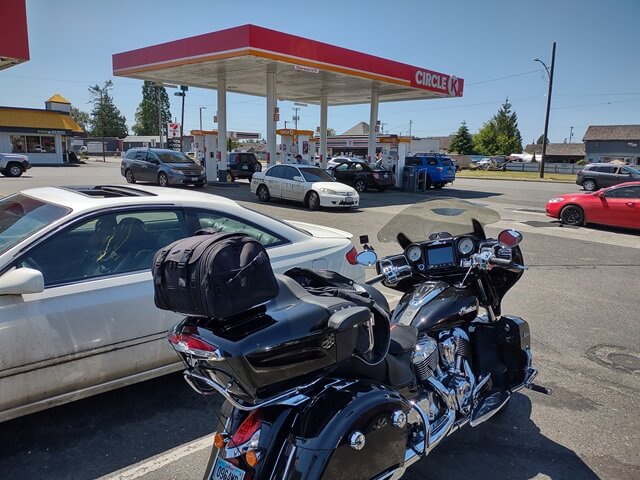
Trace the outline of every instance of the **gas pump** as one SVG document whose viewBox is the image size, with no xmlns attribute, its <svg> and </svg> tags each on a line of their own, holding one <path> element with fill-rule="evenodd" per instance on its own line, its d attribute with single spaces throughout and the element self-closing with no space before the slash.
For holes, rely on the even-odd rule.
<svg viewBox="0 0 640 480">
<path fill-rule="evenodd" d="M 214 130 L 210 131 L 198 130 L 192 130 L 190 135 L 193 135 L 195 144 L 196 157 L 201 164 L 205 167 L 208 183 L 214 182 L 218 180 L 218 162 L 216 157 L 218 138 L 218 132 Z"/>
<path fill-rule="evenodd" d="M 310 140 L 313 134 L 312 130 L 279 129 L 275 132 L 281 136 L 281 148 L 280 146 L 282 163 L 296 163 L 295 156 L 299 154 L 306 163 L 311 163 L 312 155 L 311 151 L 313 147 Z"/>
<path fill-rule="evenodd" d="M 378 141 L 382 146 L 381 150 L 382 158 L 381 166 L 394 172 L 396 180 L 396 185 L 399 189 L 402 185 L 402 173 L 404 168 L 405 160 L 411 140 L 409 137 L 399 137 L 395 136 L 382 136 L 378 137 Z"/>
</svg>

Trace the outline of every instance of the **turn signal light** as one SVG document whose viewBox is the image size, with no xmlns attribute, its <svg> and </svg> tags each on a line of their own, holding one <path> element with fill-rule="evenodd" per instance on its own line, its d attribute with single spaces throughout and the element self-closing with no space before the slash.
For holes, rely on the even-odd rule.
<svg viewBox="0 0 640 480">
<path fill-rule="evenodd" d="M 257 455 L 255 451 L 254 450 L 250 450 L 245 454 L 245 458 L 248 465 L 253 468 L 257 464 L 259 460 Z"/>
<path fill-rule="evenodd" d="M 219 433 L 217 431 L 214 436 L 214 445 L 218 450 L 222 449 L 225 445 L 224 437 Z"/>
<path fill-rule="evenodd" d="M 346 255 L 346 259 L 350 265 L 357 265 L 357 251 L 354 246 Z"/>
</svg>

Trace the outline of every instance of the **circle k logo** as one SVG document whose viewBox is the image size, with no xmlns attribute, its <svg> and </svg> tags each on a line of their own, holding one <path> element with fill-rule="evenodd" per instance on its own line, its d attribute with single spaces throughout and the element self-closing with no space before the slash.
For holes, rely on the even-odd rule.
<svg viewBox="0 0 640 480">
<path fill-rule="evenodd" d="M 450 96 L 457 96 L 459 93 L 459 82 L 457 77 L 453 75 L 449 77 L 448 82 L 448 92 Z"/>
</svg>

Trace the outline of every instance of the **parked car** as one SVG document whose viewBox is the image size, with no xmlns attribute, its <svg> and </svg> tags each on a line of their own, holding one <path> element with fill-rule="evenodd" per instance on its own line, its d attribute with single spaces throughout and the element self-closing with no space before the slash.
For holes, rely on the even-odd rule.
<svg viewBox="0 0 640 480">
<path fill-rule="evenodd" d="M 27 155 L 19 154 L 0 153 L 0 174 L 9 177 L 19 177 L 27 170 L 31 168 Z"/>
<path fill-rule="evenodd" d="M 262 172 L 255 173 L 251 182 L 251 192 L 256 194 L 261 201 L 265 202 L 272 198 L 278 198 L 299 201 L 312 210 L 316 210 L 322 207 L 359 207 L 359 196 L 356 190 L 349 186 L 338 182 L 322 169 L 311 165 L 275 165 Z"/>
<path fill-rule="evenodd" d="M 394 176 L 392 171 L 378 166 L 376 164 L 370 165 L 364 162 L 360 162 L 351 160 L 342 160 L 331 169 L 333 177 L 338 181 L 352 186 L 360 193 L 364 192 L 369 188 L 376 188 L 380 191 L 384 191 L 389 187 L 394 186 Z"/>
<path fill-rule="evenodd" d="M 582 170 L 577 171 L 576 184 L 581 186 L 587 191 L 594 191 L 598 189 L 615 185 L 625 182 L 640 180 L 640 170 L 627 165 L 619 165 L 608 163 L 594 163 L 586 165 Z"/>
<path fill-rule="evenodd" d="M 573 225 L 582 225 L 590 223 L 635 229 L 640 229 L 640 181 L 624 183 L 595 192 L 566 194 L 551 199 L 547 202 L 546 211 L 548 216 L 558 219 L 563 223 Z"/>
<path fill-rule="evenodd" d="M 206 176 L 204 168 L 196 163 L 188 157 L 184 153 L 172 150 L 153 148 L 132 148 L 127 151 L 121 162 L 121 173 L 128 183 L 135 183 L 139 181 L 152 182 L 163 187 L 174 185 L 194 185 L 199 188 L 206 184 Z"/>
<path fill-rule="evenodd" d="M 425 169 L 427 173 L 427 188 L 433 187 L 437 189 L 443 188 L 445 184 L 454 182 L 455 178 L 455 168 L 450 157 L 438 154 L 428 153 L 419 153 L 405 158 L 405 166 L 411 166 L 418 167 L 419 170 Z"/>
<path fill-rule="evenodd" d="M 284 222 L 247 209 L 226 198 L 193 191 L 141 186 L 45 187 L 30 189 L 0 199 L 0 349 L 2 360 L 0 364 L 0 422 L 26 414 L 178 370 L 183 366 L 165 340 L 167 329 L 180 319 L 179 315 L 157 309 L 154 304 L 150 264 L 155 251 L 202 228 L 211 227 L 219 231 L 244 232 L 259 240 L 267 249 L 275 272 L 281 273 L 295 266 L 332 269 L 357 281 L 364 281 L 364 268 L 356 264 L 351 234 L 336 229 L 303 223 Z"/>
<path fill-rule="evenodd" d="M 364 162 L 364 159 L 357 157 L 336 156 L 334 157 L 333 157 L 327 161 L 327 169 L 334 168 L 340 163 L 344 161 L 357 161 Z"/>
<path fill-rule="evenodd" d="M 255 154 L 250 152 L 234 152 L 229 153 L 227 165 L 227 181 L 232 182 L 237 178 L 247 178 L 250 180 L 255 172 L 260 172 L 262 169 L 262 165 Z"/>
</svg>

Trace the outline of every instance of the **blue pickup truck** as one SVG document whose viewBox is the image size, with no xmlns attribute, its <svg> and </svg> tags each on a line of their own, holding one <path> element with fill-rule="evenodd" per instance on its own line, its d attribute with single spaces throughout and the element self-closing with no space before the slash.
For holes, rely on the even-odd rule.
<svg viewBox="0 0 640 480">
<path fill-rule="evenodd" d="M 429 188 L 441 189 L 445 184 L 454 182 L 456 169 L 450 157 L 444 155 L 431 153 L 419 153 L 405 158 L 405 167 L 417 167 L 418 171 L 426 170 L 427 174 L 426 187 Z"/>
</svg>

